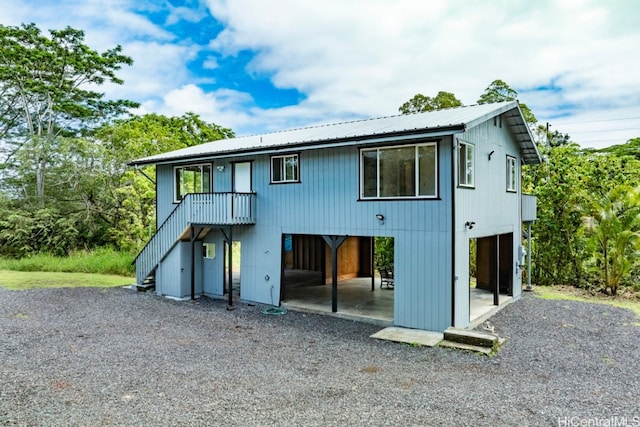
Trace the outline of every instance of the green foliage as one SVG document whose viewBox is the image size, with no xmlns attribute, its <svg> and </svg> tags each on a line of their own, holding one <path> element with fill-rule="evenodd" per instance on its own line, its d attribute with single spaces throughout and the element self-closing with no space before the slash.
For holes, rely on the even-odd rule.
<svg viewBox="0 0 640 427">
<path fill-rule="evenodd" d="M 123 84 L 116 74 L 121 67 L 132 63 L 131 58 L 122 55 L 120 46 L 101 53 L 84 44 L 84 32 L 67 27 L 62 30 L 51 30 L 46 36 L 33 24 L 16 27 L 0 26 L 0 147 L 4 147 L 0 157 L 0 256 L 27 257 L 42 252 L 63 255 L 76 250 L 110 245 L 126 252 L 139 249 L 155 229 L 155 198 L 154 167 L 144 167 L 139 173 L 126 166 L 133 159 L 191 146 L 231 136 L 233 131 L 205 121 L 189 112 L 181 117 L 166 117 L 153 114 L 128 118 L 126 112 L 137 103 L 124 100 L 105 100 L 102 92 L 90 90 L 106 83 Z"/>
<path fill-rule="evenodd" d="M 135 272 L 132 263 L 135 256 L 132 252 L 117 251 L 108 247 L 91 250 L 80 250 L 71 252 L 65 256 L 58 256 L 48 253 L 38 253 L 18 259 L 8 258 L 0 258 L 0 270 L 7 270 L 27 272 L 59 272 L 82 273 L 108 274 L 126 276 L 132 276 Z"/>
<path fill-rule="evenodd" d="M 615 295 L 619 286 L 630 273 L 633 267 L 633 262 L 638 259 L 640 248 L 640 188 L 633 189 L 624 185 L 615 186 L 605 195 L 589 197 L 587 206 L 582 209 L 585 214 L 583 218 L 585 228 L 587 232 L 587 243 L 592 255 L 589 266 L 594 276 L 600 279 L 607 292 Z"/>
<path fill-rule="evenodd" d="M 485 90 L 478 100 L 478 104 L 482 104 L 517 100 L 518 93 L 502 80 L 498 79 L 492 82 Z M 535 124 L 538 120 L 526 104 L 520 103 L 519 105 L 525 119 L 530 124 Z"/>
<path fill-rule="evenodd" d="M 403 114 L 410 114 L 431 111 L 460 106 L 462 106 L 462 102 L 456 98 L 454 94 L 449 92 L 440 91 L 434 98 L 420 94 L 416 94 L 413 98 L 403 104 L 398 110 Z"/>
<path fill-rule="evenodd" d="M 511 101 L 517 99 L 518 93 L 502 80 L 498 79 L 490 83 L 478 100 L 478 104 L 494 103 L 498 102 L 507 101 Z"/>
<path fill-rule="evenodd" d="M 374 242 L 375 246 L 374 255 L 374 261 L 376 268 L 389 268 L 393 267 L 394 263 L 394 239 L 391 237 L 375 237 Z"/>
<path fill-rule="evenodd" d="M 626 142 L 625 144 L 615 145 L 600 150 L 600 152 L 605 153 L 615 154 L 617 156 L 632 156 L 639 160 L 640 160 L 640 137 L 636 138 L 633 138 Z"/>
<path fill-rule="evenodd" d="M 620 284 L 633 285 L 634 272 L 639 271 L 637 237 L 640 201 L 635 190 L 640 184 L 640 178 L 637 173 L 640 168 L 640 162 L 633 157 L 598 153 L 591 150 L 582 150 L 576 145 L 540 147 L 546 160 L 543 164 L 525 168 L 522 191 L 534 193 L 538 199 L 538 218 L 533 227 L 533 282 L 542 285 L 576 285 L 586 287 L 608 287 L 613 293 Z"/>
</svg>

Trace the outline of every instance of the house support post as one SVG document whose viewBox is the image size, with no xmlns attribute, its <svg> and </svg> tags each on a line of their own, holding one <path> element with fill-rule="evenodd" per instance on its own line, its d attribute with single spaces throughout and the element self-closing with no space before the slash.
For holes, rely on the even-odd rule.
<svg viewBox="0 0 640 427">
<path fill-rule="evenodd" d="M 330 246 L 331 250 L 332 270 L 332 312 L 337 312 L 337 296 L 338 258 L 337 254 L 339 246 L 346 240 L 346 236 L 338 236 L 332 235 L 330 236 L 322 236 L 326 243 Z"/>
<path fill-rule="evenodd" d="M 526 290 L 530 291 L 531 289 L 532 291 L 531 278 L 531 254 L 532 256 L 531 249 L 531 226 L 532 228 L 531 222 L 528 222 L 527 225 L 527 256 L 526 254 L 527 260 L 527 281 Z"/>
<path fill-rule="evenodd" d="M 232 310 L 236 308 L 233 305 L 233 272 L 232 239 L 232 227 L 230 224 L 229 229 L 227 234 L 222 227 L 220 230 L 224 237 L 227 244 L 228 251 L 227 255 L 228 261 L 227 283 L 228 285 L 227 289 L 228 295 L 228 303 L 227 310 Z"/>
<path fill-rule="evenodd" d="M 370 246 L 370 263 L 371 269 L 370 267 L 371 273 L 371 291 L 374 291 L 375 287 L 375 268 L 374 264 L 375 256 L 374 252 L 375 250 L 375 237 L 371 237 Z"/>
<path fill-rule="evenodd" d="M 200 229 L 195 227 L 191 224 L 191 237 L 190 241 L 191 245 L 191 272 L 190 276 L 191 300 L 195 300 L 195 242 L 197 238 L 200 233 Z"/>
<path fill-rule="evenodd" d="M 496 234 L 495 239 L 495 283 L 493 295 L 493 305 L 499 305 L 499 299 L 500 277 L 500 243 L 499 245 L 500 236 Z"/>
</svg>

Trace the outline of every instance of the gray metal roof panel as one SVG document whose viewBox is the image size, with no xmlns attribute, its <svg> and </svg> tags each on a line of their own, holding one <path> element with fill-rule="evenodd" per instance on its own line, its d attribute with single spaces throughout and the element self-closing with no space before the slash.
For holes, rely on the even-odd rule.
<svg viewBox="0 0 640 427">
<path fill-rule="evenodd" d="M 451 129 L 450 133 L 454 133 L 506 111 L 517 109 L 521 124 L 517 119 L 512 119 L 513 126 L 524 125 L 528 130 L 515 101 L 497 103 L 468 106 L 407 115 L 400 115 L 315 126 L 213 141 L 203 144 L 139 159 L 129 163 L 133 165 L 163 163 L 175 160 L 190 159 L 201 157 L 213 157 L 234 152 L 265 151 L 276 148 L 285 149 L 289 146 L 299 149 L 306 146 L 312 148 L 317 145 L 339 141 L 353 140 L 355 145 L 359 141 L 387 135 L 418 133 L 434 133 L 447 129 Z M 528 146 L 525 136 L 519 144 Z M 529 143 L 535 146 L 529 132 Z"/>
</svg>

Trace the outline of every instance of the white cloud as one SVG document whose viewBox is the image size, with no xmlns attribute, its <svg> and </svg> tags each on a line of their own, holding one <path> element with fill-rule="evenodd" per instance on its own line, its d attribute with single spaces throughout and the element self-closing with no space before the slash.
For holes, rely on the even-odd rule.
<svg viewBox="0 0 640 427">
<path fill-rule="evenodd" d="M 581 114 L 590 108 L 606 108 L 622 113 L 618 108 L 640 104 L 635 88 L 640 87 L 640 56 L 636 54 L 639 43 L 640 14 L 631 2 L 620 1 L 603 3 L 589 0 L 529 2 L 412 1 L 328 0 L 321 2 L 237 0 L 209 0 L 209 7 L 214 16 L 226 23 L 226 29 L 210 44 L 213 48 L 231 54 L 245 48 L 257 52 L 250 68 L 255 72 L 272 73 L 276 86 L 297 88 L 308 95 L 299 107 L 316 111 L 315 117 L 359 114 L 365 116 L 393 114 L 400 104 L 418 92 L 433 95 L 442 90 L 453 92 L 465 103 L 474 103 L 487 85 L 498 77 L 520 91 L 521 97 L 543 121 L 552 117 L 558 105 L 573 108 L 566 113 Z M 560 92 L 543 95 L 531 89 L 549 85 L 554 80 Z M 295 117 L 300 113 L 297 108 L 283 110 Z M 271 117 L 271 112 L 265 112 L 264 118 Z"/>
<path fill-rule="evenodd" d="M 432 96 L 441 90 L 452 92 L 466 104 L 473 104 L 492 80 L 500 78 L 519 91 L 521 101 L 526 103 L 542 122 L 550 121 L 556 130 L 565 125 L 583 145 L 605 145 L 640 134 L 637 120 L 596 122 L 600 118 L 640 117 L 640 54 L 640 10 L 632 0 L 566 0 L 560 1 L 498 0 L 322 0 L 210 0 L 191 6 L 172 7 L 165 2 L 117 0 L 20 0 L 0 14 L 0 23 L 13 25 L 34 21 L 43 29 L 70 27 L 85 29 L 87 44 L 101 51 L 122 44 L 125 54 L 134 57 L 134 67 L 125 67 L 117 74 L 125 80 L 125 85 L 104 87 L 109 97 L 132 99 L 142 103 L 141 111 L 179 114 L 192 110 L 210 121 L 233 128 L 239 135 L 338 120 L 395 114 L 399 106 L 418 92 Z M 296 105 L 279 108 L 258 108 L 246 88 L 220 88 L 211 75 L 194 75 L 189 64 L 195 57 L 203 58 L 203 69 L 224 72 L 225 62 L 215 55 L 233 55 L 245 49 L 255 53 L 246 71 L 250 76 L 268 77 L 276 87 L 297 89 L 305 98 Z M 225 29 L 206 46 L 197 46 L 188 39 L 180 40 L 164 26 L 186 21 L 195 28 L 208 12 L 222 23 Z M 170 12 L 164 24 L 154 24 L 144 12 Z M 600 130 L 628 126 L 628 133 L 604 138 Z"/>
</svg>

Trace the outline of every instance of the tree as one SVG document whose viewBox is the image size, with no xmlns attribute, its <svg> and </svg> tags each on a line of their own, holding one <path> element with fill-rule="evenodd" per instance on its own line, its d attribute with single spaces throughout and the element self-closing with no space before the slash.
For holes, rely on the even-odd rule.
<svg viewBox="0 0 640 427">
<path fill-rule="evenodd" d="M 510 87 L 508 84 L 501 80 L 497 79 L 490 83 L 478 100 L 478 104 L 482 104 L 517 100 L 518 92 Z M 537 123 L 537 119 L 531 110 L 524 103 L 520 103 L 519 105 L 525 119 L 530 125 Z"/>
<path fill-rule="evenodd" d="M 636 137 L 629 140 L 624 144 L 614 145 L 600 150 L 600 152 L 606 153 L 610 153 L 614 154 L 618 156 L 632 156 L 639 160 L 640 160 L 640 137 Z"/>
<path fill-rule="evenodd" d="M 463 105 L 461 101 L 457 99 L 453 93 L 441 91 L 433 98 L 421 94 L 417 94 L 399 107 L 399 111 L 403 114 L 410 114 L 431 111 L 455 107 Z"/>
<path fill-rule="evenodd" d="M 589 206 L 584 209 L 585 215 L 583 219 L 588 238 L 588 242 L 592 251 L 591 265 L 594 273 L 602 282 L 607 293 L 615 295 L 619 286 L 632 270 L 634 261 L 638 258 L 640 235 L 640 189 L 633 189 L 624 185 L 617 185 L 602 197 L 588 197 Z"/>
<path fill-rule="evenodd" d="M 179 117 L 170 117 L 154 114 L 149 114 L 116 121 L 100 128 L 94 134 L 94 144 L 104 147 L 104 156 L 102 161 L 108 174 L 104 175 L 99 186 L 88 185 L 83 193 L 85 202 L 107 223 L 110 242 L 117 247 L 126 250 L 135 250 L 145 243 L 155 230 L 155 170 L 153 166 L 143 167 L 139 172 L 125 166 L 131 160 L 222 139 L 233 137 L 233 132 L 216 124 L 203 121 L 197 114 L 187 113 Z"/>
<path fill-rule="evenodd" d="M 94 127 L 126 112 L 139 104 L 125 100 L 104 100 L 104 94 L 91 89 L 106 83 L 123 84 L 115 73 L 123 65 L 132 65 L 132 59 L 122 54 L 120 45 L 101 54 L 84 44 L 84 32 L 68 27 L 62 30 L 49 30 L 50 36 L 44 36 L 35 24 L 24 24 L 19 27 L 0 26 L 0 110 L 3 114 L 0 124 L 0 136 L 5 142 L 5 172 L 25 182 L 33 182 L 32 186 L 22 186 L 26 197 L 35 197 L 42 208 L 46 192 L 47 169 L 53 164 L 63 138 L 78 137 Z"/>
</svg>

